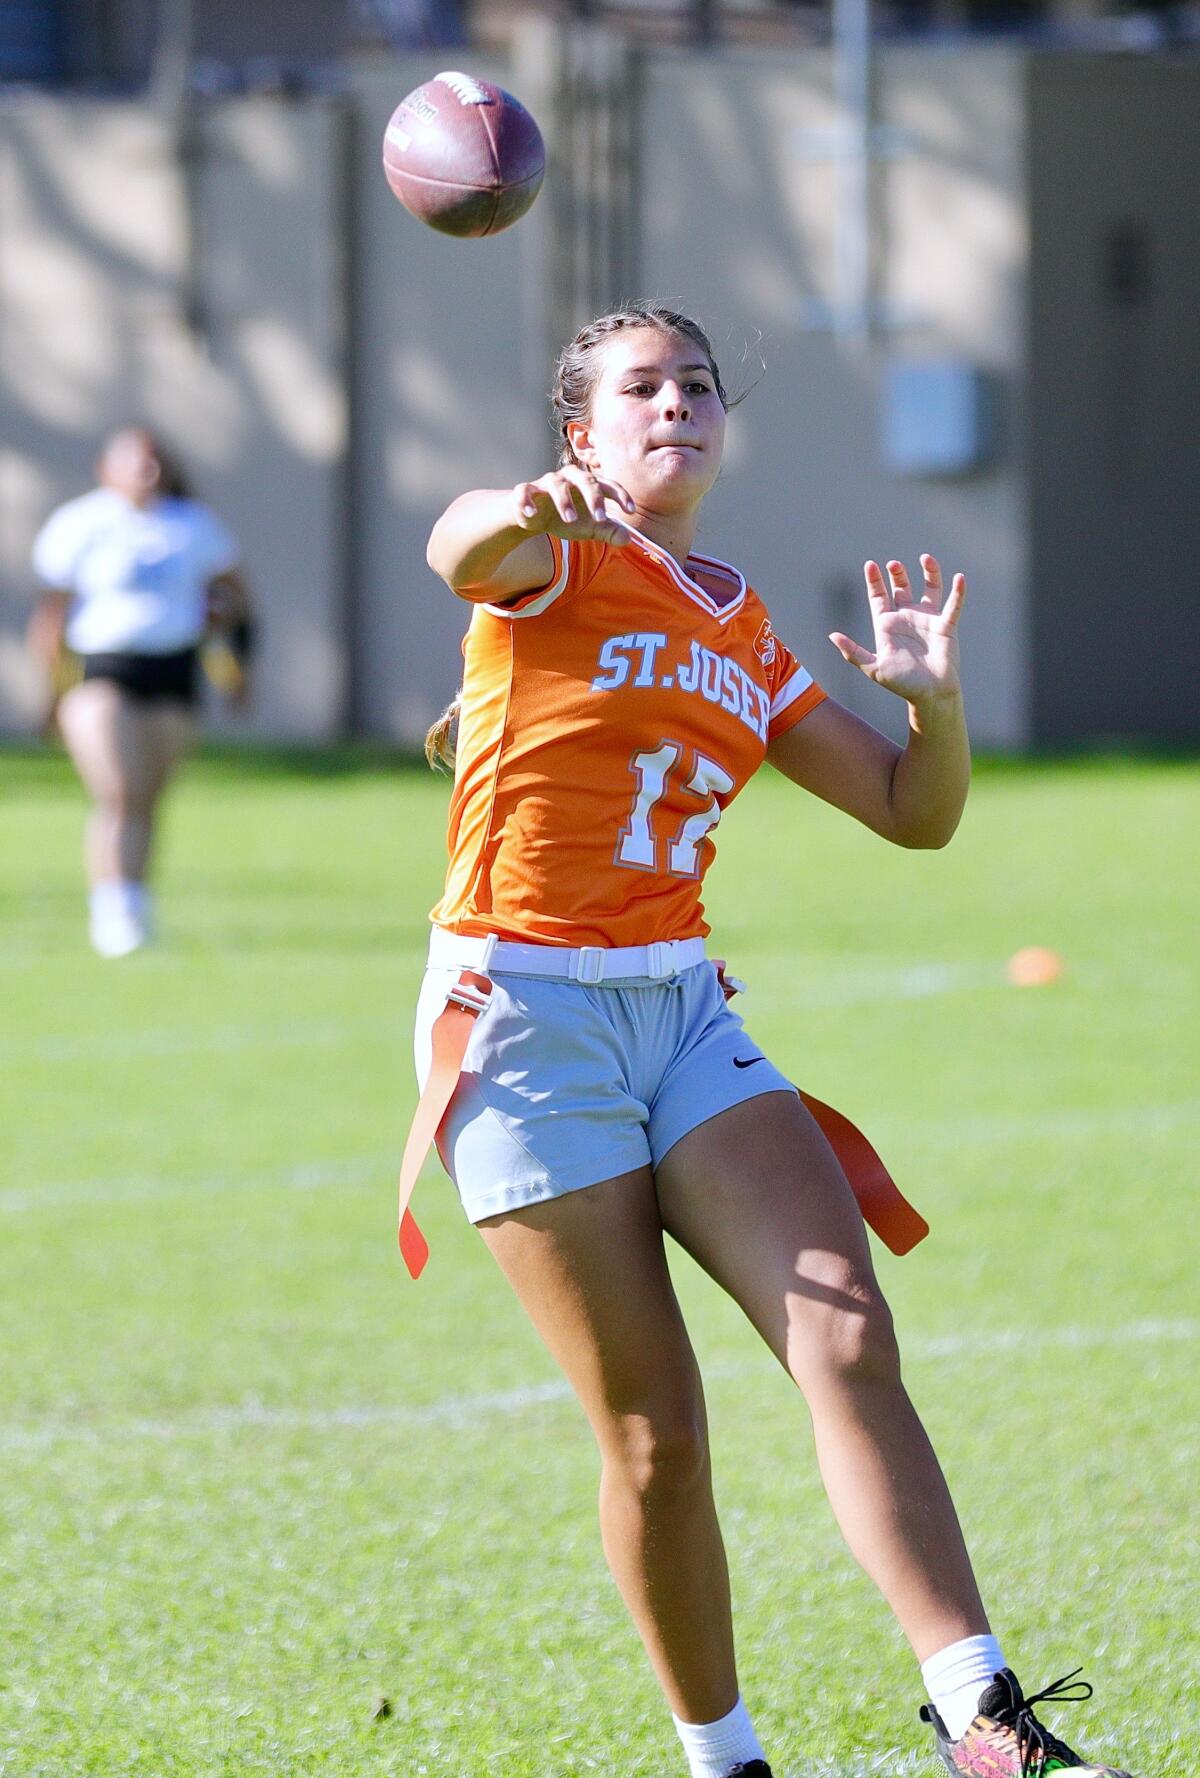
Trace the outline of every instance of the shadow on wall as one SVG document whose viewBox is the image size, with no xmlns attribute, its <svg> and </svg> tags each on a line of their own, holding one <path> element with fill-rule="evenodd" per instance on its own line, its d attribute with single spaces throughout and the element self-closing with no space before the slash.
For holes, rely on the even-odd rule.
<svg viewBox="0 0 1200 1778">
<path fill-rule="evenodd" d="M 843 664 L 826 638 L 833 627 L 863 638 L 869 629 L 860 567 L 867 557 L 899 556 L 912 566 L 926 548 L 971 574 L 973 596 L 965 633 L 969 700 L 975 734 L 994 746 L 1023 742 L 1025 556 L 1022 465 L 1012 446 L 956 477 L 901 473 L 883 447 L 888 370 L 896 361 L 954 357 L 1002 382 L 1010 415 L 1022 403 L 1021 299 L 1027 268 L 1022 201 L 1020 58 L 1009 51 L 965 50 L 952 56 L 889 48 L 878 67 L 878 116 L 888 135 L 878 164 L 869 234 L 877 315 L 870 339 L 860 346 L 831 327 L 840 294 L 837 267 L 847 221 L 834 151 L 838 118 L 830 55 L 818 50 L 792 57 L 679 55 L 653 58 L 654 127 L 642 130 L 643 283 L 692 307 L 710 327 L 729 382 L 755 385 L 731 421 L 727 470 L 704 513 L 705 545 L 741 564 L 776 615 L 776 625 L 833 693 L 879 726 L 903 733 L 904 711 Z"/>
<path fill-rule="evenodd" d="M 0 728 L 27 728 L 39 699 L 20 637 L 34 584 L 28 558 L 32 537 L 53 505 L 90 487 L 97 442 L 114 423 L 143 418 L 176 448 L 197 493 L 217 509 L 238 534 L 263 613 L 264 657 L 254 727 L 266 733 L 316 739 L 337 731 L 345 684 L 338 583 L 345 435 L 340 259 L 335 240 L 344 122 L 334 105 L 236 101 L 200 113 L 194 154 L 185 158 L 166 123 L 142 105 L 18 98 L 0 108 L 0 373 L 8 422 L 0 467 Z"/>
</svg>

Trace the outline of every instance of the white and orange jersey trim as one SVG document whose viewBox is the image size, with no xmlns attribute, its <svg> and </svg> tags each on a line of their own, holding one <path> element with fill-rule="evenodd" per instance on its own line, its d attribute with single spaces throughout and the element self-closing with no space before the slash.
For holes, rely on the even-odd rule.
<svg viewBox="0 0 1200 1778">
<path fill-rule="evenodd" d="M 431 918 L 449 930 L 566 945 L 632 945 L 706 934 L 699 888 L 715 849 L 713 835 L 721 814 L 762 762 L 769 741 L 801 721 L 826 695 L 773 631 L 765 608 L 736 567 L 695 553 L 684 567 L 640 532 L 624 547 L 551 539 L 554 573 L 548 584 L 506 604 L 477 603 L 464 644 L 465 671 L 449 835 L 450 862 L 445 892 Z"/>
</svg>

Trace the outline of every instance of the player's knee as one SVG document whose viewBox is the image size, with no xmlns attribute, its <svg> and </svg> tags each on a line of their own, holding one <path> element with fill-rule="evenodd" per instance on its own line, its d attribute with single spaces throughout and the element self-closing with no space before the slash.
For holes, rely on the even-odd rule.
<svg viewBox="0 0 1200 1778">
<path fill-rule="evenodd" d="M 686 1493 L 706 1475 L 708 1466 L 708 1440 L 701 1414 L 682 1407 L 677 1411 L 624 1417 L 609 1451 L 609 1461 L 617 1467 L 625 1485 L 644 1499 L 656 1499 Z"/>
<path fill-rule="evenodd" d="M 153 793 L 146 787 L 135 783 L 121 783 L 108 786 L 100 799 L 105 812 L 118 821 L 149 821 L 155 804 Z"/>
<path fill-rule="evenodd" d="M 892 1315 L 884 1298 L 876 1291 L 860 1293 L 847 1293 L 847 1301 L 827 1307 L 815 1332 L 810 1324 L 796 1335 L 803 1348 L 797 1351 L 798 1369 L 797 1381 L 803 1383 L 808 1376 L 849 1386 L 899 1382 L 900 1362 Z"/>
</svg>

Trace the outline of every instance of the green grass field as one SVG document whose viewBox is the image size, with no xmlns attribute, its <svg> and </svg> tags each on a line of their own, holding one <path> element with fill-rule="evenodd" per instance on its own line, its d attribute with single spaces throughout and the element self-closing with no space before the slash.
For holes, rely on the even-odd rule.
<svg viewBox="0 0 1200 1778">
<path fill-rule="evenodd" d="M 434 1251 L 422 1283 L 410 1284 L 393 1246 L 393 1176 L 412 1103 L 409 1018 L 440 867 L 445 782 L 385 761 L 208 758 L 192 767 L 170 803 L 159 874 L 165 940 L 153 954 L 102 964 L 85 947 L 78 855 L 82 798 L 61 759 L 22 751 L 0 756 L 0 1457 L 0 1773 L 5 1778 L 124 1778 L 679 1775 L 674 1736 L 599 1555 L 590 1435 L 433 1167 L 416 1204 Z M 726 820 L 708 899 L 717 949 L 750 984 L 746 1022 L 795 1078 L 862 1121 L 934 1227 L 910 1258 L 879 1260 L 907 1353 L 907 1376 L 948 1468 L 1007 1655 L 1032 1690 L 1082 1662 L 1098 1697 L 1050 1719 L 1071 1738 L 1149 1778 L 1193 1778 L 1196 1741 L 1198 1339 L 1195 1232 L 1200 775 L 1192 764 L 1104 762 L 984 767 L 957 841 L 938 855 L 896 853 L 765 773 Z M 708 1381 L 718 1488 L 733 1570 L 744 1690 L 779 1777 L 932 1771 L 914 1667 L 887 1614 L 842 1547 L 817 1481 L 803 1409 L 730 1305 L 683 1262 L 676 1271 Z M 1047 989 L 1006 986 L 1004 958 L 1033 942 L 1062 951 L 1069 974 Z"/>
</svg>

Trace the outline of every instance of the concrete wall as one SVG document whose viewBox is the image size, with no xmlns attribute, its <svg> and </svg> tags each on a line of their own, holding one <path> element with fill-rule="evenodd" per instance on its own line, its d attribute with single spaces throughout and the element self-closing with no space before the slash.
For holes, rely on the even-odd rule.
<svg viewBox="0 0 1200 1778">
<path fill-rule="evenodd" d="M 880 56 L 879 113 L 905 140 L 879 177 L 875 250 L 880 297 L 895 315 L 864 351 L 841 343 L 813 321 L 834 296 L 835 197 L 833 163 L 819 136 L 837 122 L 827 54 L 656 55 L 647 73 L 640 182 L 644 206 L 641 254 L 645 286 L 699 312 L 710 327 L 728 386 L 757 384 L 731 421 L 727 470 L 704 511 L 704 544 L 742 565 L 818 678 L 837 696 L 894 730 L 904 711 L 844 665 L 826 638 L 833 627 L 868 636 L 860 567 L 865 557 L 896 555 L 913 565 L 924 548 L 971 575 L 971 611 L 963 635 L 973 733 L 990 745 L 1018 745 L 1026 738 L 1024 483 L 1013 441 L 1019 423 L 1026 241 L 1022 193 L 1022 96 L 1019 59 L 1009 51 L 981 49 L 953 53 L 892 49 Z M 888 355 L 941 357 L 959 355 L 989 370 L 1001 385 L 1007 435 L 994 466 L 962 480 L 899 477 L 885 466 L 878 447 L 882 375 Z"/>
<path fill-rule="evenodd" d="M 1196 62 L 1054 59 L 1030 76 L 1020 48 L 921 48 L 881 53 L 878 104 L 892 147 L 877 176 L 873 250 L 881 318 L 865 346 L 833 336 L 826 325 L 839 205 L 825 131 L 836 119 L 826 53 L 650 51 L 623 96 L 635 120 L 635 180 L 577 179 L 573 201 L 561 200 L 563 142 L 551 142 L 556 197 L 497 240 L 459 243 L 420 228 L 391 198 L 378 165 L 383 126 L 398 99 L 446 59 L 370 56 L 350 65 L 344 101 L 235 100 L 206 108 L 186 165 L 162 120 L 134 105 L 5 100 L 0 123 L 0 729 L 27 726 L 34 696 L 19 633 L 31 589 L 28 543 L 49 508 L 87 485 L 98 436 L 127 415 L 158 425 L 241 536 L 265 616 L 261 694 L 250 732 L 315 740 L 345 726 L 413 741 L 457 685 L 464 612 L 424 567 L 424 541 L 435 514 L 464 486 L 510 484 L 552 462 L 545 393 L 566 302 L 552 274 L 567 226 L 595 243 L 619 220 L 628 251 L 574 255 L 572 304 L 630 294 L 606 285 L 632 265 L 642 292 L 675 300 L 709 324 L 728 385 L 753 390 L 731 417 L 726 473 L 705 510 L 701 544 L 742 564 L 816 674 L 840 697 L 896 730 L 903 711 L 842 664 L 825 638 L 831 627 L 866 635 L 861 560 L 931 548 L 972 577 L 964 643 L 973 731 L 980 744 L 1012 747 L 1057 731 L 1045 720 L 1071 656 L 1056 548 L 1094 523 L 1107 551 L 1133 511 L 1165 515 L 1153 585 L 1167 586 L 1186 513 L 1162 491 L 1191 447 L 1183 410 L 1197 339 L 1181 293 L 1195 289 L 1195 206 L 1189 207 L 1187 115 Z M 1001 399 L 996 452 L 969 476 L 898 475 L 879 449 L 882 393 L 889 361 L 952 356 L 988 371 Z M 1162 192 L 1153 253 L 1175 295 L 1138 315 L 1114 314 L 1072 282 L 1068 242 L 1077 217 L 1138 215 Z M 508 79 L 550 126 L 559 67 L 534 46 Z M 1110 474 L 1096 453 L 1134 450 L 1120 414 L 1135 404 L 1138 463 Z M 604 151 L 602 94 L 595 96 L 591 154 Z M 1104 431 L 1088 409 L 1125 390 Z M 1103 119 L 1120 114 L 1122 153 L 1113 154 Z M 1113 490 L 1110 533 L 1094 521 Z M 1120 722 L 1142 719 L 1132 697 Z"/>
<path fill-rule="evenodd" d="M 828 56 L 653 52 L 639 72 L 638 212 L 630 252 L 641 292 L 677 301 L 708 324 L 730 388 L 756 386 L 731 419 L 726 473 L 705 510 L 701 544 L 742 564 L 816 672 L 839 696 L 898 733 L 904 711 L 843 664 L 825 637 L 834 626 L 866 634 L 860 563 L 869 553 L 915 557 L 927 547 L 971 571 L 973 595 L 967 649 L 973 731 L 982 744 L 1016 746 L 1026 738 L 1024 483 L 1014 444 L 1020 424 L 1026 236 L 1022 213 L 1022 91 L 1019 59 L 1001 50 L 954 55 L 890 54 L 884 64 L 880 110 L 909 142 L 882 182 L 878 252 L 882 298 L 908 318 L 858 354 L 810 325 L 809 299 L 828 299 L 833 227 L 831 163 L 802 158 L 801 133 L 834 120 Z M 456 686 L 463 614 L 423 566 L 424 537 L 440 506 L 468 485 L 504 485 L 550 466 L 552 442 L 546 419 L 553 344 L 544 322 L 555 293 L 546 289 L 548 203 L 498 240 L 460 244 L 423 231 L 399 212 L 376 171 L 376 143 L 398 94 L 441 64 L 411 63 L 398 82 L 386 64 L 366 60 L 354 75 L 360 110 L 357 450 L 361 717 L 371 730 L 416 737 Z M 909 480 L 887 470 L 877 449 L 881 372 L 889 354 L 966 357 L 987 368 L 1003 388 L 1005 433 L 995 465 L 965 480 Z M 552 116 L 551 96 L 536 93 L 537 67 L 525 65 L 521 89 L 539 116 Z M 633 292 L 597 286 L 595 304 Z"/>
<path fill-rule="evenodd" d="M 529 293 L 523 282 L 536 236 L 522 225 L 490 240 L 460 241 L 420 226 L 394 199 L 380 171 L 380 146 L 388 119 L 402 95 L 446 65 L 442 60 L 367 59 L 353 68 L 358 125 L 354 398 L 356 415 L 354 527 L 357 587 L 356 714 L 369 732 L 417 740 L 457 687 L 467 610 L 426 567 L 423 550 L 434 518 L 465 487 L 507 485 L 546 466 L 549 437 L 543 413 L 548 368 L 535 375 L 521 344 Z M 507 78 L 503 70 L 472 61 L 484 78 Z"/>
<path fill-rule="evenodd" d="M 333 222 L 343 159 L 339 113 L 329 105 L 241 101 L 206 110 L 188 191 L 170 130 L 143 106 L 37 99 L 0 108 L 0 494 L 0 725 L 19 728 L 35 710 L 37 691 L 19 636 L 34 587 L 27 554 L 36 528 L 55 503 L 88 487 L 98 439 L 114 424 L 133 417 L 160 429 L 192 474 L 197 493 L 214 504 L 238 534 L 266 620 L 256 719 L 261 732 L 313 738 L 333 733 L 340 721 L 347 675 L 341 638 L 343 466 L 346 437 L 340 244 Z"/>
<path fill-rule="evenodd" d="M 1194 744 L 1200 735 L 1200 649 L 1196 644 L 1194 573 L 1200 550 L 1200 345 L 1196 298 L 1200 283 L 1200 62 L 1195 55 L 1152 59 L 1036 58 L 1030 66 L 1031 343 L 1032 633 L 1029 666 L 1036 739 L 1047 741 L 1138 735 Z"/>
</svg>

